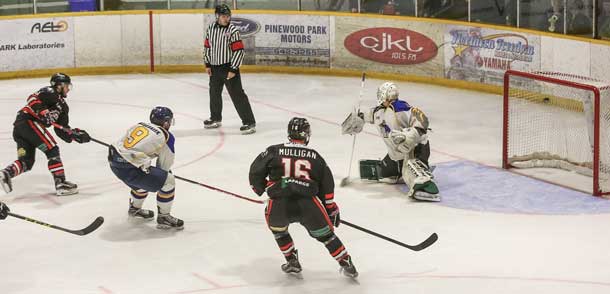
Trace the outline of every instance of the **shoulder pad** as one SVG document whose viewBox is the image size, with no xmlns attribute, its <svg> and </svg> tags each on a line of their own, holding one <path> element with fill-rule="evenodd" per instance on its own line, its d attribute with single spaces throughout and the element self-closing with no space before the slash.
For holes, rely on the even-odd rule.
<svg viewBox="0 0 610 294">
<path fill-rule="evenodd" d="M 395 112 L 398 112 L 407 111 L 411 109 L 411 107 L 406 101 L 400 100 L 396 100 L 392 102 L 392 106 L 393 106 Z"/>
</svg>

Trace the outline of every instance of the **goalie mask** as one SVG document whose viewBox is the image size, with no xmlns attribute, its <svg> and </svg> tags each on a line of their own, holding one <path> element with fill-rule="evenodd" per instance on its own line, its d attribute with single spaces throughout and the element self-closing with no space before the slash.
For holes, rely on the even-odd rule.
<svg viewBox="0 0 610 294">
<path fill-rule="evenodd" d="M 395 83 L 391 82 L 386 82 L 379 86 L 379 87 L 377 91 L 377 99 L 378 105 L 382 105 L 383 103 L 387 101 L 391 102 L 397 99 L 399 94 L 397 85 Z"/>
<path fill-rule="evenodd" d="M 302 141 L 306 146 L 308 143 L 310 138 L 311 132 L 310 125 L 306 118 L 293 117 L 290 121 L 288 125 L 288 139 L 291 141 Z"/>
</svg>

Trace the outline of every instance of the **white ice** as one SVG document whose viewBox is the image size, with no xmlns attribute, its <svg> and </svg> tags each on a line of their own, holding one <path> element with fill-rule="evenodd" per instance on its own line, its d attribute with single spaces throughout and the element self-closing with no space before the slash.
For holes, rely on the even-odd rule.
<svg viewBox="0 0 610 294">
<path fill-rule="evenodd" d="M 410 244 L 418 243 L 436 231 L 440 241 L 424 251 L 414 252 L 345 226 L 339 227 L 336 232 L 348 249 L 360 273 L 357 283 L 338 274 L 338 267 L 321 244 L 309 237 L 301 225 L 293 224 L 291 230 L 304 268 L 302 280 L 286 275 L 279 268 L 283 258 L 265 224 L 262 205 L 249 202 L 196 185 L 178 181 L 173 214 L 185 220 L 185 230 L 180 232 L 159 231 L 150 223 L 134 223 L 127 220 L 129 190 L 114 177 L 107 165 L 106 148 L 94 143 L 79 145 L 59 142 L 68 179 L 80 185 L 80 195 L 60 198 L 55 196 L 45 157 L 39 152 L 34 170 L 14 179 L 14 192 L 0 197 L 14 212 L 70 228 L 83 228 L 97 216 L 103 216 L 107 222 L 94 233 L 80 237 L 49 229 L 10 217 L 0 223 L 0 293 L 299 293 L 610 293 L 610 214 L 552 215 L 508 214 L 455 209 L 437 204 L 412 202 L 406 199 L 397 186 L 358 183 L 344 188 L 336 187 L 336 198 L 344 219 Z M 248 168 L 255 156 L 269 145 L 285 141 L 287 121 L 294 116 L 307 116 L 312 124 L 311 146 L 323 155 L 333 170 L 336 182 L 347 175 L 351 137 L 340 135 L 340 123 L 358 98 L 359 79 L 351 78 L 266 74 L 244 74 L 243 80 L 257 119 L 257 133 L 251 136 L 239 135 L 240 122 L 231 101 L 226 96 L 223 123 L 221 130 L 203 130 L 202 120 L 209 116 L 207 78 L 202 74 L 156 75 L 73 76 L 75 86 L 69 97 L 71 126 L 85 129 L 94 137 L 106 142 L 117 140 L 130 125 L 147 119 L 150 109 L 157 105 L 169 106 L 175 111 L 177 124 L 172 128 L 177 138 L 175 174 L 241 195 L 256 198 L 248 186 Z M 501 164 L 501 96 L 419 84 L 399 83 L 403 97 L 426 112 L 431 118 L 432 163 L 439 163 L 463 159 L 497 167 Z M 0 80 L 0 163 L 2 167 L 15 159 L 16 151 L 11 135 L 15 112 L 24 105 L 28 94 L 49 83 L 46 79 Z M 379 158 L 385 154 L 383 143 L 375 136 L 365 133 L 358 136 L 355 158 Z M 589 189 L 590 178 L 562 174 L 555 179 L 581 189 Z M 366 80 L 365 98 L 373 100 L 379 80 Z M 152 193 L 144 206 L 155 208 L 155 198 Z M 358 175 L 355 160 L 351 175 Z"/>
</svg>

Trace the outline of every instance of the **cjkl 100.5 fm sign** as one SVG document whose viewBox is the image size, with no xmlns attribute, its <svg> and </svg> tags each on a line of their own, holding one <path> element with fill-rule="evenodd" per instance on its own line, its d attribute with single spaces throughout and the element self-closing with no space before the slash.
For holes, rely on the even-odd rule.
<svg viewBox="0 0 610 294">
<path fill-rule="evenodd" d="M 438 48 L 434 41 L 424 35 L 414 31 L 398 28 L 382 27 L 380 28 L 371 28 L 357 31 L 347 36 L 344 41 L 344 45 L 347 50 L 353 54 L 366 59 L 387 64 L 406 65 L 422 63 L 434 58 L 438 52 Z"/>
</svg>

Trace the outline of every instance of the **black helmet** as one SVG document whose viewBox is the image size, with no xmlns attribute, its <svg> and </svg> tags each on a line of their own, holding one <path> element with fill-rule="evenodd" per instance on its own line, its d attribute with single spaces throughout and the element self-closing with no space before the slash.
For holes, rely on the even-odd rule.
<svg viewBox="0 0 610 294">
<path fill-rule="evenodd" d="M 221 15 L 226 15 L 231 16 L 231 11 L 228 5 L 224 4 L 220 4 L 215 7 L 215 13 L 217 18 Z"/>
<path fill-rule="evenodd" d="M 172 126 L 174 122 L 173 113 L 169 108 L 161 106 L 157 106 L 151 111 L 150 116 L 150 122 L 156 125 L 161 126 L 166 122 L 169 122 Z"/>
<path fill-rule="evenodd" d="M 61 73 L 56 73 L 54 74 L 53 74 L 50 80 L 50 83 L 53 87 L 60 84 L 65 83 L 71 85 L 71 79 L 67 74 Z"/>
<path fill-rule="evenodd" d="M 288 125 L 288 138 L 291 140 L 295 140 L 302 141 L 306 144 L 308 144 L 310 138 L 311 132 L 310 125 L 306 118 L 293 117 L 290 121 Z"/>
</svg>

